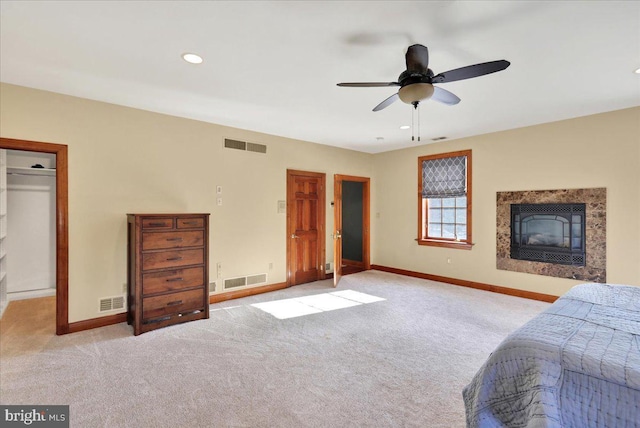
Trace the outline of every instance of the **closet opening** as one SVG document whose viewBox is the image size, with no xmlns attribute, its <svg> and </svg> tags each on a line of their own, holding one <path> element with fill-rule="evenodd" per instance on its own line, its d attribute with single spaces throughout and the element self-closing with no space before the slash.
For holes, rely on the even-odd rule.
<svg viewBox="0 0 640 428">
<path fill-rule="evenodd" d="M 14 301 L 22 310 L 31 311 L 31 301 L 35 311 L 43 311 L 43 299 L 55 306 L 55 331 L 57 335 L 69 333 L 68 310 L 68 196 L 67 145 L 0 138 L 0 314 L 4 315 L 5 309 Z"/>
<path fill-rule="evenodd" d="M 56 197 L 56 183 L 55 154 L 13 150 L 6 150 L 6 181 L 7 185 L 6 216 L 6 235 L 2 241 L 4 248 L 1 259 L 6 259 L 7 296 L 8 302 L 27 299 L 55 296 L 56 288 L 56 224 L 55 219 Z"/>
</svg>

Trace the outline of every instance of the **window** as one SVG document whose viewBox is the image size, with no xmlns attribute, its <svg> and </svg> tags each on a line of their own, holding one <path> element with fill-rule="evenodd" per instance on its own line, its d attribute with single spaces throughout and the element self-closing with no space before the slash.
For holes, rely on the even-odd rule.
<svg viewBox="0 0 640 428">
<path fill-rule="evenodd" d="M 472 244 L 471 235 L 471 150 L 419 157 L 418 162 L 419 189 L 418 196 L 418 244 L 427 245 L 455 248 L 471 249 Z"/>
</svg>

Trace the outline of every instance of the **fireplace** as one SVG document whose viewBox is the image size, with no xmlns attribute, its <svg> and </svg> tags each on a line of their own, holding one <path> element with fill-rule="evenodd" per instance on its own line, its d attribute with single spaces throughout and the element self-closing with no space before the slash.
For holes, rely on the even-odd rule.
<svg viewBox="0 0 640 428">
<path fill-rule="evenodd" d="M 514 259 L 575 266 L 585 266 L 586 257 L 585 232 L 585 217 L 586 203 L 539 203 L 537 204 L 511 204 L 511 234 L 510 257 Z"/>
</svg>

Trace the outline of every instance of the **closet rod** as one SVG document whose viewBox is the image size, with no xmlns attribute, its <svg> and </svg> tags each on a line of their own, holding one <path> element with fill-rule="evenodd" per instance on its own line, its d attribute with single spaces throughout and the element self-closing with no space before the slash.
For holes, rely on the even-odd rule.
<svg viewBox="0 0 640 428">
<path fill-rule="evenodd" d="M 54 177 L 55 179 L 55 173 L 54 175 L 44 174 L 33 174 L 21 173 L 11 172 L 7 172 L 7 175 L 26 176 L 31 176 L 50 177 Z"/>
</svg>

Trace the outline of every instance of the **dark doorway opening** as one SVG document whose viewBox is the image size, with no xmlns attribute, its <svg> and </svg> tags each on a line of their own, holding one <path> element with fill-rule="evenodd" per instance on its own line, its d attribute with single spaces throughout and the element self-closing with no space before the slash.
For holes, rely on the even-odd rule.
<svg viewBox="0 0 640 428">
<path fill-rule="evenodd" d="M 342 238 L 343 274 L 353 273 L 365 270 L 364 261 L 364 182 L 342 181 Z"/>
</svg>

